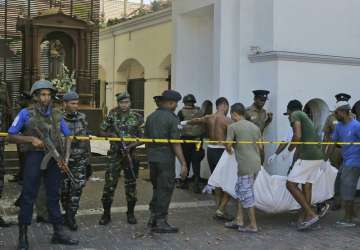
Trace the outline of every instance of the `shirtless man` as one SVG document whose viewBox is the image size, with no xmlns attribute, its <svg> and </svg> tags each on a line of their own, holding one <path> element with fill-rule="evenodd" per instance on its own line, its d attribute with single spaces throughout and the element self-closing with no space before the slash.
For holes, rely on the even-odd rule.
<svg viewBox="0 0 360 250">
<path fill-rule="evenodd" d="M 209 141 L 225 141 L 226 139 L 227 128 L 230 123 L 231 125 L 231 119 L 227 117 L 229 109 L 229 103 L 227 99 L 223 97 L 216 100 L 216 107 L 217 111 L 215 114 L 207 115 L 203 117 L 193 119 L 189 121 L 185 121 L 181 123 L 181 125 L 192 124 L 205 124 L 208 129 Z M 232 220 L 225 212 L 225 208 L 230 198 L 228 194 L 217 188 L 215 191 L 215 196 L 217 207 L 215 217 L 219 219 L 228 220 Z M 225 145 L 213 144 L 209 144 L 207 148 L 207 156 L 210 169 L 212 173 L 219 161 L 225 149 Z"/>
</svg>

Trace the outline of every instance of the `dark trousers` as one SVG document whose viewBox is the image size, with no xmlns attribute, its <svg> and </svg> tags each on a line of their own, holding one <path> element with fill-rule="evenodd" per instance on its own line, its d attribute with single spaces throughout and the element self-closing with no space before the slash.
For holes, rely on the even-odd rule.
<svg viewBox="0 0 360 250">
<path fill-rule="evenodd" d="M 225 149 L 223 148 L 212 148 L 208 147 L 207 149 L 207 153 L 208 163 L 212 174 L 216 167 Z"/>
<path fill-rule="evenodd" d="M 22 190 L 22 194 L 20 202 L 20 209 L 18 218 L 20 225 L 30 225 L 32 220 L 33 208 L 38 192 L 41 178 L 41 172 L 40 167 L 42 160 L 44 156 L 44 152 L 35 152 L 31 151 L 26 153 L 26 162 L 24 170 L 24 176 Z M 54 160 L 51 160 L 48 165 L 47 169 L 44 173 L 44 182 L 46 191 L 47 205 L 48 210 L 49 214 L 49 222 L 53 224 L 62 224 L 62 219 L 59 200 L 60 196 L 60 189 L 62 176 L 59 168 Z"/>
<path fill-rule="evenodd" d="M 200 172 L 201 162 L 204 157 L 204 151 L 202 148 L 198 151 L 196 151 L 196 145 L 194 144 L 190 144 L 184 143 L 186 144 L 182 144 L 182 148 L 183 152 L 187 165 L 188 170 L 188 174 L 189 174 L 190 166 L 192 166 L 194 175 L 196 179 L 200 179 Z"/>
<path fill-rule="evenodd" d="M 167 217 L 170 203 L 173 192 L 175 185 L 175 161 L 171 162 L 160 163 L 156 162 L 150 162 L 150 176 L 153 187 L 153 195 L 152 199 L 150 203 L 150 211 L 153 216 L 157 219 L 163 219 Z"/>
</svg>

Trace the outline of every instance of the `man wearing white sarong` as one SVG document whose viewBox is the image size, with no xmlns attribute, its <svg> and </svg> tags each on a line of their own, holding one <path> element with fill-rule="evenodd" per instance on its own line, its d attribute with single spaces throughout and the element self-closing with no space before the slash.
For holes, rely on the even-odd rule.
<svg viewBox="0 0 360 250">
<path fill-rule="evenodd" d="M 263 145 L 254 143 L 248 144 L 239 144 L 241 143 L 232 145 L 227 143 L 226 149 L 229 154 L 232 154 L 234 149 L 237 163 L 237 181 L 235 187 L 235 192 L 238 203 L 237 217 L 234 221 L 226 223 L 224 227 L 236 229 L 242 232 L 256 233 L 258 231 L 255 214 L 255 209 L 254 182 L 255 176 L 258 172 L 264 159 Z M 246 120 L 245 117 L 246 112 L 244 105 L 240 103 L 237 103 L 231 106 L 231 117 L 234 123 L 228 126 L 227 133 L 227 141 L 245 141 L 256 142 L 261 141 L 261 132 L 259 128 L 251 122 Z M 250 223 L 247 227 L 244 227 L 243 208 L 247 209 Z"/>
<path fill-rule="evenodd" d="M 317 180 L 317 175 L 320 168 L 324 162 L 324 157 L 320 145 L 300 144 L 301 145 L 291 144 L 287 150 L 292 151 L 296 146 L 297 150 L 297 158 L 292 169 L 288 175 L 288 179 L 286 185 L 293 198 L 301 205 L 303 214 L 300 215 L 298 229 L 300 230 L 304 230 L 309 228 L 319 220 L 319 216 L 312 210 L 311 203 L 312 186 Z M 287 109 L 287 113 L 289 116 L 289 120 L 293 130 L 293 135 L 292 142 L 316 142 L 321 140 L 316 133 L 314 125 L 310 118 L 305 113 L 301 111 L 301 103 L 295 99 L 289 102 Z M 302 183 L 302 190 L 297 186 Z"/>
</svg>

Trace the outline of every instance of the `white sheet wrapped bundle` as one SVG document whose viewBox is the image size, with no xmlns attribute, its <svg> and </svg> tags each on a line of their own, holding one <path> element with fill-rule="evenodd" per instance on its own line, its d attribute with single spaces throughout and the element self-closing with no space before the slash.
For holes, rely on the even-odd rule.
<svg viewBox="0 0 360 250">
<path fill-rule="evenodd" d="M 265 169 L 262 167 L 258 174 L 254 184 L 255 200 L 255 206 L 262 211 L 269 213 L 277 213 L 297 209 L 301 206 L 296 202 L 286 188 L 286 184 L 287 176 L 269 175 Z M 230 155 L 225 151 L 214 172 L 207 183 L 213 187 L 221 187 L 225 192 L 229 193 L 232 197 L 236 198 L 235 191 L 235 186 L 237 179 L 237 163 L 234 154 Z M 337 169 L 331 166 L 329 162 L 324 162 L 324 165 L 319 170 L 317 181 L 313 186 L 312 202 L 315 203 L 321 202 L 332 198 L 334 194 L 334 184 L 337 172 Z"/>
</svg>

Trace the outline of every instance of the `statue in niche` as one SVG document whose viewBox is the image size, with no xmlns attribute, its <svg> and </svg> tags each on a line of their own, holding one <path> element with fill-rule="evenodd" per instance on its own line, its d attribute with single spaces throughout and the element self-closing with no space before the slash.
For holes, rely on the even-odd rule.
<svg viewBox="0 0 360 250">
<path fill-rule="evenodd" d="M 58 78 L 56 79 L 61 79 L 64 77 L 63 73 L 64 71 L 63 66 L 64 68 L 65 54 L 65 50 L 62 43 L 58 40 L 53 40 L 55 41 L 50 41 L 49 62 L 49 78 L 51 79 Z"/>
</svg>

